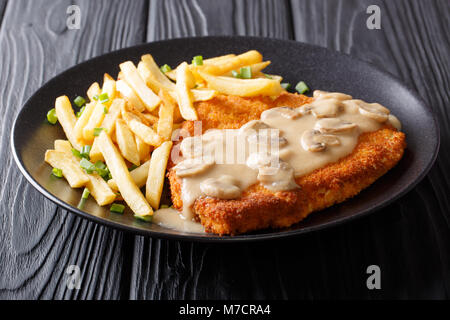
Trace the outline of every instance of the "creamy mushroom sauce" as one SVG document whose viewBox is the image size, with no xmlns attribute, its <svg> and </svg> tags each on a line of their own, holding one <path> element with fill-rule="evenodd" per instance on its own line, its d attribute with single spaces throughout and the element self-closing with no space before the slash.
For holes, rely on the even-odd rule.
<svg viewBox="0 0 450 320">
<path fill-rule="evenodd" d="M 332 93 L 321 91 L 314 91 L 314 101 L 296 108 L 280 107 L 267 110 L 262 113 L 260 120 L 250 121 L 238 130 L 228 130 L 228 140 L 224 130 L 210 130 L 199 136 L 185 138 L 180 145 L 182 160 L 174 168 L 178 177 L 182 178 L 182 189 L 181 193 L 183 204 L 182 216 L 189 221 L 193 219 L 192 205 L 199 197 L 211 197 L 223 199 L 238 199 L 244 190 L 257 183 L 261 183 L 266 188 L 273 191 L 291 190 L 298 188 L 294 178 L 300 177 L 350 154 L 355 147 L 360 133 L 376 131 L 387 123 L 400 130 L 401 126 L 399 120 L 390 113 L 388 109 L 377 103 L 367 103 L 342 93 Z M 236 138 L 230 143 L 230 134 Z"/>
</svg>

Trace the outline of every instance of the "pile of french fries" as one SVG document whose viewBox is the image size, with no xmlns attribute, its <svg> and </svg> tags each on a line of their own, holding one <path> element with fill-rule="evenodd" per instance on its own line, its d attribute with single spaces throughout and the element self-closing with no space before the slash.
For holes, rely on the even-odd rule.
<svg viewBox="0 0 450 320">
<path fill-rule="evenodd" d="M 66 135 L 67 140 L 55 140 L 53 150 L 46 150 L 45 161 L 61 172 L 72 188 L 87 188 L 100 207 L 124 200 L 134 213 L 135 217 L 149 221 L 154 211 L 159 208 L 167 165 L 172 146 L 172 131 L 178 128 L 183 120 L 198 120 L 194 102 L 209 100 L 220 94 L 248 97 L 260 95 L 277 96 L 284 90 L 280 85 L 282 78 L 276 75 L 267 75 L 261 72 L 271 61 L 263 61 L 262 55 L 258 51 L 252 50 L 239 55 L 231 54 L 198 61 L 190 64 L 183 62 L 173 70 L 162 71 L 150 54 L 143 55 L 137 66 L 129 60 L 121 64 L 117 80 L 105 73 L 102 86 L 95 82 L 87 90 L 88 101 L 76 116 L 68 96 L 58 97 L 55 102 L 56 116 Z M 246 77 L 235 76 L 243 67 L 246 72 Z M 145 196 L 140 190 L 145 186 Z"/>
</svg>

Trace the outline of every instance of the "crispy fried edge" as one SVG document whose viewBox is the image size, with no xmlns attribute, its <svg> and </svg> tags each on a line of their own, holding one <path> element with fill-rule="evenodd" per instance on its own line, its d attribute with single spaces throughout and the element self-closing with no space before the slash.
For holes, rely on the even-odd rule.
<svg viewBox="0 0 450 320">
<path fill-rule="evenodd" d="M 204 226 L 206 231 L 222 235 L 227 234 L 233 235 L 270 227 L 275 228 L 287 227 L 304 219 L 308 214 L 328 207 L 354 196 L 367 187 L 397 164 L 402 157 L 406 146 L 405 135 L 390 126 L 386 126 L 378 131 L 362 134 L 359 138 L 357 145 L 352 153 L 336 162 L 314 171 L 312 173 L 296 179 L 301 188 L 296 191 L 284 191 L 274 193 L 257 184 L 245 191 L 241 199 L 233 200 L 223 200 L 206 197 L 197 199 L 193 208 L 198 218 Z M 170 170 L 168 175 L 172 194 L 172 200 L 175 208 L 180 209 L 182 205 L 180 180 L 176 177 L 174 170 Z"/>
</svg>

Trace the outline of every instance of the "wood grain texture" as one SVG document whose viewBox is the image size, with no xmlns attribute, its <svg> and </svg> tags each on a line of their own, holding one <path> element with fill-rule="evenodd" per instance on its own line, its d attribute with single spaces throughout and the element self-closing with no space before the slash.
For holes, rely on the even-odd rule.
<svg viewBox="0 0 450 320">
<path fill-rule="evenodd" d="M 73 1 L 23 1 L 8 1 L 0 34 L 0 44 L 2 60 L 0 66 L 0 112 L 1 162 L 0 175 L 2 179 L 0 190 L 0 299 L 95 298 L 119 299 L 123 292 L 128 292 L 128 264 L 131 259 L 128 255 L 133 239 L 120 232 L 77 218 L 48 201 L 28 184 L 14 164 L 10 151 L 10 132 L 13 119 L 27 98 L 46 81 L 69 67 L 86 59 L 115 49 L 140 43 L 144 40 L 146 21 L 146 2 L 139 1 L 76 1 L 81 10 L 81 30 L 68 30 L 66 26 L 66 9 Z M 82 278 L 81 290 L 68 290 L 66 284 L 68 277 L 64 270 L 71 264 L 80 266 Z"/>
<path fill-rule="evenodd" d="M 246 299 L 291 299 L 364 298 L 369 299 L 392 298 L 448 298 L 450 281 L 448 263 L 448 211 L 448 179 L 444 164 L 449 162 L 447 156 L 441 154 L 437 164 L 427 179 L 409 194 L 377 214 L 350 224 L 293 240 L 258 244 L 230 245 L 212 245 L 181 243 L 136 237 L 130 296 L 135 299 L 180 299 L 187 298 Z M 445 107 L 448 102 L 448 36 L 446 30 L 449 6 L 442 1 L 432 1 L 431 5 L 416 1 L 325 1 L 288 1 L 208 1 L 150 1 L 148 41 L 182 36 L 224 34 L 257 35 L 299 40 L 344 52 L 373 63 L 398 76 L 419 91 L 440 116 L 441 125 L 449 126 L 448 112 Z M 372 264 L 380 265 L 382 272 L 382 291 L 369 291 L 366 287 L 366 267 Z M 382 30 L 367 30 L 366 25 L 366 9 L 369 4 L 378 4 L 382 9 Z M 443 144 L 448 143 L 449 132 L 444 132 Z"/>
<path fill-rule="evenodd" d="M 398 0 L 394 1 L 364 0 L 180 0 L 75 1 L 82 9 L 81 30 L 67 30 L 65 11 L 71 0 L 0 1 L 0 113 L 1 180 L 0 196 L 0 299 L 40 298 L 73 299 L 184 299 L 299 299 L 357 298 L 370 299 L 393 298 L 450 298 L 450 205 L 448 196 L 450 189 L 448 164 L 450 160 L 449 69 L 449 32 L 450 4 L 445 0 Z M 34 190 L 19 173 L 9 152 L 10 131 L 12 120 L 27 98 L 47 80 L 76 63 L 105 52 L 143 42 L 185 36 L 220 35 L 254 35 L 298 40 L 345 52 L 394 74 L 418 91 L 438 116 L 441 127 L 441 150 L 436 164 L 426 179 L 407 195 L 379 213 L 346 225 L 295 239 L 251 244 L 217 245 L 170 241 L 130 236 L 78 218 L 57 207 Z M 382 291 L 369 291 L 366 287 L 366 267 L 372 264 L 380 265 L 382 272 Z M 65 269 L 71 264 L 79 265 L 83 274 L 81 290 L 67 290 Z M 382 17 L 382 30 L 368 30 L 366 26 L 368 4 L 380 5 Z"/>
</svg>

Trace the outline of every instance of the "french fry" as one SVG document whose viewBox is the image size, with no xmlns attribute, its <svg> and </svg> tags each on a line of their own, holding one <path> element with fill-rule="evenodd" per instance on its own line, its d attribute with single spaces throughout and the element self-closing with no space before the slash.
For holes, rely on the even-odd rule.
<svg viewBox="0 0 450 320">
<path fill-rule="evenodd" d="M 83 129 L 83 139 L 86 143 L 91 144 L 95 138 L 94 134 L 94 130 L 95 128 L 99 128 L 104 118 L 105 114 L 105 110 L 106 106 L 99 102 L 98 101 L 86 125 Z"/>
<path fill-rule="evenodd" d="M 55 109 L 58 120 L 62 127 L 68 139 L 74 148 L 80 150 L 81 146 L 78 141 L 75 129 L 77 120 L 72 107 L 70 101 L 67 96 L 61 96 L 56 99 L 55 104 Z"/>
<path fill-rule="evenodd" d="M 165 175 L 167 164 L 172 146 L 172 141 L 166 141 L 159 147 L 153 151 L 150 161 L 149 171 L 147 180 L 146 185 L 146 199 L 154 209 L 158 209 L 163 188 Z"/>
<path fill-rule="evenodd" d="M 90 193 L 96 201 L 99 206 L 104 206 L 110 204 L 115 201 L 116 195 L 111 189 L 105 180 L 101 176 L 96 173 L 88 174 L 89 180 L 86 185 L 90 192 Z"/>
<path fill-rule="evenodd" d="M 150 156 L 151 148 L 151 146 L 147 144 L 141 139 L 137 136 L 135 134 L 135 138 L 137 149 L 139 156 L 141 162 L 147 161 Z"/>
<path fill-rule="evenodd" d="M 171 90 L 171 91 L 175 90 L 175 84 L 168 79 L 161 71 L 157 64 L 155 62 L 153 58 L 150 54 L 146 54 L 141 57 L 142 65 L 141 64 L 141 69 L 143 69 L 144 73 L 148 74 L 148 77 L 159 83 L 167 90 Z M 144 71 L 148 71 L 148 73 L 146 72 Z"/>
<path fill-rule="evenodd" d="M 188 67 L 188 63 L 184 62 L 177 69 L 177 80 L 176 84 L 178 103 L 181 115 L 186 120 L 197 120 L 198 118 L 197 113 L 193 105 L 193 99 L 192 94 L 189 90 L 195 85 L 193 76 Z"/>
<path fill-rule="evenodd" d="M 138 188 L 142 188 L 146 183 L 149 171 L 150 160 L 148 160 L 140 166 L 131 171 L 130 170 L 130 175 L 134 182 Z M 118 188 L 117 184 L 114 179 L 110 179 L 107 183 L 111 189 L 117 192 Z"/>
<path fill-rule="evenodd" d="M 98 102 L 94 101 L 87 104 L 86 103 L 85 109 L 81 115 L 76 122 L 74 129 L 74 133 L 77 140 L 80 144 L 84 144 L 83 134 L 83 130 L 84 128 L 87 124 Z"/>
<path fill-rule="evenodd" d="M 118 146 L 121 153 L 124 158 L 138 167 L 140 164 L 140 159 L 137 148 L 135 139 L 133 134 L 125 122 L 121 119 L 116 119 L 116 137 Z"/>
<path fill-rule="evenodd" d="M 215 97 L 218 93 L 216 90 L 204 89 L 192 89 L 191 92 L 193 96 L 193 100 L 196 101 L 206 101 L 211 99 Z"/>
<path fill-rule="evenodd" d="M 86 124 L 83 129 L 83 138 L 87 143 L 91 144 L 94 139 L 94 129 L 99 128 L 110 106 L 116 95 L 116 83 L 108 74 L 104 74 L 104 81 L 102 89 L 102 94 L 108 94 L 108 101 L 104 102 L 98 101 L 95 107 Z"/>
<path fill-rule="evenodd" d="M 213 76 L 200 70 L 199 73 L 207 82 L 209 87 L 221 93 L 245 97 L 250 97 L 259 95 L 272 96 L 278 96 L 283 90 L 279 82 L 276 80 L 266 78 L 252 79 L 238 79 L 222 76 Z"/>
<path fill-rule="evenodd" d="M 261 73 L 263 72 L 259 72 L 254 75 L 254 78 L 268 78 L 277 81 L 281 83 L 281 82 L 283 79 L 284 78 L 279 75 L 267 74 Z"/>
<path fill-rule="evenodd" d="M 157 127 L 157 133 L 162 139 L 166 141 L 171 139 L 172 132 L 173 126 L 173 116 L 175 108 L 174 102 L 168 93 L 163 90 L 159 91 L 159 96 L 162 102 L 159 109 L 159 119 Z"/>
<path fill-rule="evenodd" d="M 111 189 L 103 178 L 95 172 L 91 174 L 84 174 L 88 177 L 88 181 L 86 182 L 86 186 L 100 207 L 111 203 L 116 199 L 116 195 Z M 68 157 L 72 158 L 75 163 L 79 163 L 79 159 L 74 156 L 71 151 L 72 148 L 70 144 L 67 140 L 55 140 L 55 150 L 57 151 L 64 152 Z"/>
<path fill-rule="evenodd" d="M 129 112 L 122 112 L 122 116 L 125 121 L 132 132 L 149 145 L 154 146 L 159 146 L 162 142 L 161 138 L 154 130 L 143 123 L 141 121 L 138 117 L 133 114 Z"/>
<path fill-rule="evenodd" d="M 235 54 L 229 54 L 221 56 L 205 59 L 203 61 L 203 65 L 210 65 L 219 64 L 223 63 L 236 56 Z M 172 70 L 165 73 L 165 75 L 170 79 L 175 81 L 176 79 L 176 68 Z M 190 64 L 188 68 L 192 69 L 196 66 Z"/>
<path fill-rule="evenodd" d="M 80 167 L 79 163 L 72 159 L 71 155 L 65 152 L 61 151 L 51 150 L 47 150 L 45 154 L 45 161 L 50 164 L 53 168 L 57 168 L 62 170 L 63 175 L 69 184 L 73 188 L 77 188 L 85 186 L 89 179 Z"/>
<path fill-rule="evenodd" d="M 106 93 L 107 94 L 109 99 L 108 101 L 103 103 L 103 105 L 107 107 L 108 109 L 112 102 L 116 97 L 116 82 L 109 74 L 105 73 L 104 76 L 104 80 L 102 88 L 102 94 Z"/>
<path fill-rule="evenodd" d="M 101 93 L 101 89 L 98 83 L 99 82 L 95 82 L 88 88 L 87 93 L 87 95 L 92 103 L 93 100 L 94 102 L 94 97 L 100 95 Z"/>
<path fill-rule="evenodd" d="M 117 184 L 120 193 L 124 200 L 135 214 L 142 217 L 150 216 L 154 213 L 152 209 L 141 192 L 132 179 L 125 162 L 109 136 L 106 132 L 102 131 L 98 138 L 99 138 L 99 147 L 113 178 Z"/>
<path fill-rule="evenodd" d="M 123 99 L 115 98 L 110 107 L 101 124 L 101 128 L 103 128 L 110 136 L 115 132 L 115 128 L 116 120 L 120 117 L 121 113 L 121 109 L 125 102 Z M 90 158 L 93 162 L 100 161 L 104 160 L 102 155 L 98 147 L 97 138 L 95 138 L 90 152 Z"/>
<path fill-rule="evenodd" d="M 265 61 L 257 63 L 247 66 L 243 66 L 246 67 L 250 67 L 250 68 L 252 75 L 258 74 L 259 73 L 271 63 L 271 61 Z M 229 73 L 224 74 L 224 76 L 232 76 L 232 72 L 227 72 Z M 236 71 L 238 71 L 237 69 Z"/>
<path fill-rule="evenodd" d="M 69 153 L 71 153 L 72 147 L 69 141 L 67 140 L 55 140 L 54 143 L 54 149 L 57 151 Z"/>
<path fill-rule="evenodd" d="M 141 119 L 141 120 L 145 119 L 144 123 L 146 122 L 150 125 L 157 123 L 159 120 L 159 118 L 151 114 L 147 113 L 141 113 L 138 115 Z"/>
<path fill-rule="evenodd" d="M 147 109 L 147 110 L 151 111 L 155 109 L 159 105 L 160 101 L 159 97 L 149 88 L 147 86 L 145 82 L 142 78 L 134 65 L 131 61 L 128 61 L 120 64 L 120 68 L 123 73 L 124 78 L 126 81 L 134 90 L 142 101 Z"/>
<path fill-rule="evenodd" d="M 125 98 L 132 106 L 132 107 L 141 112 L 145 110 L 145 107 L 143 103 L 132 88 L 127 84 L 125 80 L 118 80 L 116 83 L 117 92 L 118 90 L 124 99 Z"/>
<path fill-rule="evenodd" d="M 212 75 L 222 75 L 233 70 L 239 69 L 239 68 L 257 63 L 262 62 L 263 57 L 258 51 L 254 50 L 249 51 L 244 53 L 237 56 L 231 58 L 221 63 L 209 65 L 205 65 L 201 70 Z"/>
</svg>

